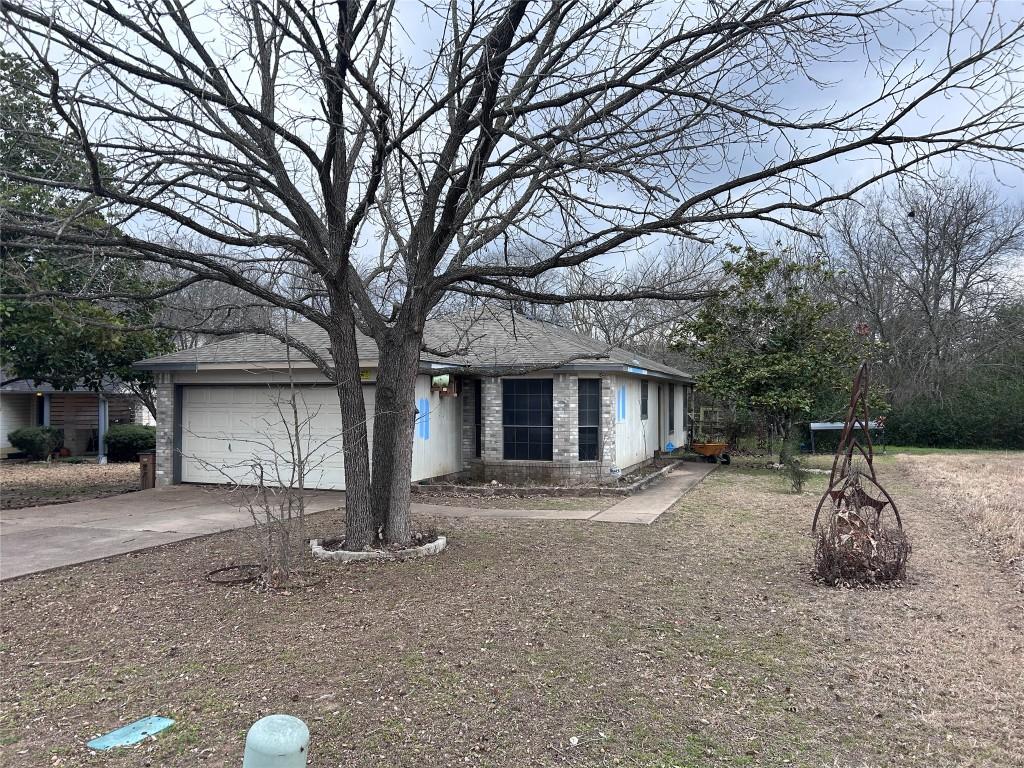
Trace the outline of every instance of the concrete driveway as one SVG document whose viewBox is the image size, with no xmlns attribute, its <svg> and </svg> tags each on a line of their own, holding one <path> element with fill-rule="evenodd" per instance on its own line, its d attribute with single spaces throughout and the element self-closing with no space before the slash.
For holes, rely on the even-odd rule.
<svg viewBox="0 0 1024 768">
<path fill-rule="evenodd" d="M 251 526 L 253 522 L 247 509 L 238 509 L 239 499 L 222 488 L 182 485 L 131 493 L 100 499 L 3 511 L 0 521 L 0 580 L 129 552 L 227 530 Z M 314 491 L 307 494 L 307 512 L 317 512 L 344 505 L 343 492 Z"/>
</svg>

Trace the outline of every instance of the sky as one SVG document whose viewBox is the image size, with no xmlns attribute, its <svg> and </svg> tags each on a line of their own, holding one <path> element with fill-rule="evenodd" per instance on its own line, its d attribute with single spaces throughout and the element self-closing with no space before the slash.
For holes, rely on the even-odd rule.
<svg viewBox="0 0 1024 768">
<path fill-rule="evenodd" d="M 972 50 L 992 18 L 1012 26 L 1024 19 L 1024 0 L 1004 0 L 994 3 L 956 1 L 951 3 L 911 2 L 893 11 L 888 24 L 879 32 L 877 44 L 845 47 L 826 62 L 815 62 L 811 72 L 819 84 L 813 85 L 799 73 L 772 89 L 772 98 L 794 116 L 807 111 L 833 116 L 859 107 L 882 91 L 885 78 L 910 76 L 941 66 L 945 57 L 963 55 Z M 1021 165 L 973 157 L 947 156 L 918 167 L 920 173 L 973 179 L 993 188 L 1008 204 L 1024 204 L 1024 172 Z M 984 96 L 975 89 L 927 100 L 901 123 L 905 133 L 930 130 L 940 125 L 949 126 L 972 114 L 972 105 L 992 105 L 1003 94 L 998 91 Z M 820 182 L 818 190 L 841 189 L 874 173 L 881 165 L 877 153 L 870 151 L 824 163 L 814 168 Z M 420 11 L 418 2 L 403 3 L 409 59 L 426 64 L 439 29 L 436 16 Z M 742 146 L 730 153 L 729 167 L 707 173 L 702 183 L 712 186 L 737 173 L 754 172 L 778 157 L 774 144 Z M 736 231 L 718 232 L 720 242 L 734 242 L 746 238 L 760 245 L 769 245 L 789 234 L 785 229 L 748 220 Z M 628 266 L 637 256 L 632 250 L 601 257 L 602 264 Z M 820 145 L 826 136 L 807 132 L 796 137 L 807 150 Z M 644 249 L 649 252 L 667 247 L 670 237 L 653 237 Z M 950 36 L 935 33 L 932 26 L 937 22 L 956 31 Z M 868 113 L 874 118 L 885 117 L 891 101 Z M 866 192 L 899 183 L 899 179 L 887 179 Z M 709 4 L 688 3 L 695 17 Z M 617 190 L 610 188 L 602 192 L 614 199 Z M 814 216 L 800 215 L 801 222 L 814 221 Z M 1015 118 L 1024 120 L 1019 101 Z"/>
<path fill-rule="evenodd" d="M 965 51 L 975 40 L 992 6 L 954 1 L 950 6 L 933 3 L 911 5 L 895 13 L 881 35 L 881 42 L 890 49 L 884 56 L 880 48 L 851 46 L 813 66 L 813 75 L 821 81 L 820 87 L 811 87 L 806 78 L 795 73 L 791 79 L 773 86 L 771 96 L 780 105 L 784 114 L 797 114 L 808 110 L 835 115 L 863 102 L 879 90 L 882 77 L 924 71 L 940 62 L 946 51 L 947 41 L 939 37 L 926 38 L 923 33 L 933 14 L 943 14 L 958 21 L 959 28 L 950 45 L 954 53 Z M 399 54 L 412 65 L 425 65 L 431 60 L 441 24 L 437 15 L 423 10 L 423 4 L 413 0 L 399 0 L 398 6 L 402 32 L 397 37 Z M 1024 196 L 1024 174 L 1019 167 L 981 162 L 971 158 L 939 162 L 931 170 L 972 177 L 991 185 L 1008 203 L 1020 202 Z M 684 181 L 691 191 L 718 183 L 736 173 L 757 170 L 777 154 L 778 143 L 754 143 L 737 146 L 729 152 L 726 169 L 704 169 Z M 953 98 L 930 100 L 917 110 L 906 126 L 929 128 L 937 124 L 954 125 L 978 92 L 964 92 Z M 817 168 L 821 189 L 840 188 L 871 172 L 878 160 L 869 153 L 858 157 L 827 162 Z M 767 244 L 779 237 L 775 228 L 754 222 L 744 224 L 740 232 L 716 232 L 712 227 L 700 234 L 730 241 L 746 236 Z M 995 13 L 1007 23 L 1024 19 L 1024 0 L 1008 0 L 994 4 Z M 821 133 L 803 132 L 793 138 L 807 152 L 823 140 Z M 215 19 L 198 26 L 200 34 L 215 42 L 222 32 Z M 616 196 L 629 197 L 611 185 L 601 185 L 600 197 L 614 203 Z M 630 261 L 636 254 L 629 250 L 602 259 L 606 264 Z M 312 96 L 293 92 L 291 97 L 297 105 L 316 108 Z M 705 12 L 709 4 L 690 3 L 688 7 L 693 20 Z M 647 248 L 656 251 L 666 246 L 666 237 L 651 238 Z M 135 224 L 141 231 L 153 226 L 153 221 L 141 216 Z M 666 15 L 674 6 L 668 1 L 654 12 Z M 879 70 L 872 69 L 868 62 L 882 62 Z M 205 0 L 204 6 L 217 7 L 215 0 Z M 367 253 L 373 253 L 374 243 L 367 242 Z"/>
</svg>

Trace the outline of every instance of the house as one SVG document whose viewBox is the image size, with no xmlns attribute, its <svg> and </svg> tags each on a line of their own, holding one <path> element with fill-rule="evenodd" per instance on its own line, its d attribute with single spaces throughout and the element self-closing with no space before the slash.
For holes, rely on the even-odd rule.
<svg viewBox="0 0 1024 768">
<path fill-rule="evenodd" d="M 694 380 L 682 371 L 553 325 L 513 315 L 463 315 L 428 323 L 415 394 L 418 414 L 414 436 L 412 481 L 460 475 L 505 482 L 570 482 L 609 479 L 651 461 L 658 450 L 669 450 L 687 443 L 686 416 Z M 314 365 L 293 351 L 290 368 L 284 344 L 263 335 L 245 335 L 143 361 L 136 366 L 154 372 L 157 384 L 157 484 L 251 482 L 259 470 L 267 477 L 286 476 L 291 468 L 287 421 L 292 419 L 288 394 L 294 385 L 307 466 L 306 487 L 344 488 L 341 414 L 335 391 Z M 357 346 L 371 441 L 377 347 L 371 339 L 360 336 Z M 304 321 L 289 328 L 293 337 L 328 357 L 326 331 Z"/>
<path fill-rule="evenodd" d="M 127 393 L 116 383 L 107 383 L 100 392 L 80 387 L 70 391 L 58 391 L 48 384 L 41 384 L 28 380 L 14 380 L 0 386 L 0 458 L 6 458 L 17 451 L 8 440 L 8 434 L 22 427 L 49 426 L 63 430 L 64 446 L 73 455 L 100 454 L 101 438 L 110 424 L 143 423 L 152 419 L 147 409 L 133 396 Z"/>
</svg>

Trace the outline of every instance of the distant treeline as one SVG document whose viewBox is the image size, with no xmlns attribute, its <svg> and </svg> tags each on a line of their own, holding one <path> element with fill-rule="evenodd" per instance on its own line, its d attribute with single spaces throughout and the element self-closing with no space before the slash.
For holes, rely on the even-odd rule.
<svg viewBox="0 0 1024 768">
<path fill-rule="evenodd" d="M 832 265 L 839 277 L 836 293 L 844 299 L 840 320 L 848 324 L 864 319 L 881 345 L 872 372 L 888 403 L 886 442 L 926 447 L 1024 448 L 1024 249 L 1024 205 L 1004 201 L 994 190 L 969 180 L 941 179 L 887 190 L 866 200 L 864 205 L 844 208 L 830 239 Z"/>
</svg>

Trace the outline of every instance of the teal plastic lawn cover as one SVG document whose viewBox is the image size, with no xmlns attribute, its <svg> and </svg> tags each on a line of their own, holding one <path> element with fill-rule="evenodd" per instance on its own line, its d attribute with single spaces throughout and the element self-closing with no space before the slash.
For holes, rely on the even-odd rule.
<svg viewBox="0 0 1024 768">
<path fill-rule="evenodd" d="M 101 751 L 123 746 L 130 746 L 140 742 L 148 737 L 160 732 L 171 726 L 175 721 L 169 718 L 158 716 L 150 716 L 117 729 L 90 741 L 85 745 L 91 749 Z"/>
</svg>

